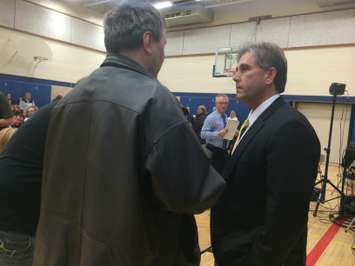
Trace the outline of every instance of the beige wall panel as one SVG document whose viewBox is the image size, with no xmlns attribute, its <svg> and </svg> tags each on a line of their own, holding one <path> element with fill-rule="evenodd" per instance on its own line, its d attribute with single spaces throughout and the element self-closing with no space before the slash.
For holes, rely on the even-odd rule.
<svg viewBox="0 0 355 266">
<path fill-rule="evenodd" d="M 329 95 L 329 87 L 332 82 L 342 82 L 347 84 L 347 88 L 351 96 L 355 96 L 355 46 L 349 47 L 318 48 L 310 49 L 290 50 L 286 52 L 289 67 L 288 74 L 288 79 L 286 89 L 286 94 L 299 95 Z"/>
<path fill-rule="evenodd" d="M 183 47 L 184 39 L 183 32 L 169 32 L 171 33 L 167 33 L 167 43 L 165 51 L 165 53 L 167 56 L 174 55 L 182 55 L 183 51 Z"/>
<path fill-rule="evenodd" d="M 214 63 L 215 56 L 200 56 L 196 57 L 186 57 L 170 58 L 166 59 L 159 75 L 159 80 L 171 90 L 177 92 L 191 92 L 214 93 L 220 92 L 229 93 L 234 93 L 235 91 L 233 81 L 229 78 L 212 78 L 212 67 Z"/>
<path fill-rule="evenodd" d="M 1 0 L 0 3 L 0 25 L 2 25 L 8 27 L 14 27 L 15 8 L 15 0 Z"/>
<path fill-rule="evenodd" d="M 324 147 L 327 147 L 328 142 L 328 138 L 330 126 L 331 108 L 331 104 L 315 103 L 297 103 L 297 109 L 305 115 L 308 119 L 316 131 L 322 147 L 321 152 L 325 155 Z M 332 141 L 331 147 L 330 162 L 337 163 L 339 162 L 339 158 L 342 158 L 345 149 L 347 144 L 350 121 L 351 106 L 346 104 L 337 104 L 335 110 Z"/>
<path fill-rule="evenodd" d="M 259 42 L 263 41 L 266 42 L 271 42 L 275 43 L 281 47 L 282 48 L 287 48 L 288 46 L 288 42 L 290 22 L 291 18 L 287 17 L 288 18 L 284 18 L 268 20 L 261 21 L 257 28 L 256 35 L 256 41 Z"/>
<path fill-rule="evenodd" d="M 51 100 L 52 100 L 59 95 L 64 96 L 68 93 L 69 93 L 72 88 L 70 87 L 56 86 L 52 86 L 51 93 Z"/>
<path fill-rule="evenodd" d="M 16 3 L 16 13 L 15 28 L 20 30 L 37 34 L 49 37 L 68 42 L 70 42 L 70 37 L 71 19 L 70 17 L 60 13 L 41 7 L 24 1 L 18 0 Z"/>
<path fill-rule="evenodd" d="M 288 16 L 296 14 L 302 14 L 310 12 L 325 11 L 317 5 L 316 1 L 304 0 L 254 0 L 250 1 L 237 1 L 235 5 L 229 5 L 215 9 L 215 17 L 214 21 L 209 24 L 211 25 L 225 23 L 233 23 L 243 21 L 247 21 L 251 17 L 270 15 L 274 17 L 283 16 Z"/>
<path fill-rule="evenodd" d="M 217 50 L 217 48 L 226 47 L 230 47 L 230 41 L 231 25 L 224 25 L 226 26 L 221 26 L 210 28 L 199 29 L 186 31 L 184 33 L 184 45 L 183 54 L 187 55 L 191 54 L 210 53 L 215 53 Z"/>
<path fill-rule="evenodd" d="M 71 40 L 72 43 L 81 45 L 92 48 L 97 49 L 101 51 L 106 51 L 104 44 L 104 32 L 102 27 L 92 24 L 83 21 L 72 17 Z"/>
<path fill-rule="evenodd" d="M 355 59 L 355 46 L 353 47 L 344 47 L 322 48 L 291 50 L 286 51 L 286 55 L 288 59 L 288 79 L 285 94 L 296 95 L 318 95 L 329 96 L 329 85 L 334 81 L 346 83 L 350 95 L 355 95 Z M 212 78 L 212 67 L 215 59 L 212 54 L 211 56 L 196 56 L 173 58 L 167 58 L 164 63 L 159 78 L 174 91 L 195 92 L 214 92 L 235 93 L 234 84 L 230 78 Z"/>
<path fill-rule="evenodd" d="M 256 27 L 257 27 L 255 22 L 245 22 L 247 23 L 233 24 L 231 30 L 231 46 L 235 47 L 239 47 L 240 46 L 246 42 L 250 42 L 255 41 L 256 35 Z"/>
<path fill-rule="evenodd" d="M 83 77 L 89 74 L 101 64 L 105 57 L 103 53 L 96 52 L 66 44 L 48 40 L 44 40 L 49 46 L 53 54 L 52 60 L 40 63 L 35 69 L 35 62 L 29 58 L 25 58 L 17 55 L 6 61 L 0 60 L 0 73 L 34 77 L 75 83 L 76 82 Z M 33 38 L 43 40 L 42 38 L 0 28 L 0 39 L 10 39 L 9 45 L 13 46 L 27 38 Z M 40 51 L 33 51 L 34 55 Z"/>
<path fill-rule="evenodd" d="M 289 47 L 308 46 L 317 45 L 338 44 L 355 43 L 355 9 L 335 12 L 298 16 L 292 17 L 291 21 L 289 43 Z"/>
</svg>

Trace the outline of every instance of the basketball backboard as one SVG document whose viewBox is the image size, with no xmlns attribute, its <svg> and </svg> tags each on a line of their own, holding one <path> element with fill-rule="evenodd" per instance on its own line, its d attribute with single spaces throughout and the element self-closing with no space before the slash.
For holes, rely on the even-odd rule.
<svg viewBox="0 0 355 266">
<path fill-rule="evenodd" d="M 224 48 L 219 48 L 216 53 L 215 59 L 215 63 L 213 67 L 213 77 L 232 77 L 235 72 L 237 65 L 237 49 L 232 47 L 228 47 Z"/>
</svg>

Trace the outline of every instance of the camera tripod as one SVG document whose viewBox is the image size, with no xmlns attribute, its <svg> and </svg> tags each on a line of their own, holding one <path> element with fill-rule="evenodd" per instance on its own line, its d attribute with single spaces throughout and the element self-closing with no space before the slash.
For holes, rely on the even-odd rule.
<svg viewBox="0 0 355 266">
<path fill-rule="evenodd" d="M 343 191 L 341 190 L 334 184 L 329 180 L 328 176 L 329 160 L 330 158 L 332 134 L 334 117 L 336 100 L 336 94 L 333 95 L 332 103 L 332 107 L 330 125 L 329 135 L 328 140 L 328 144 L 327 148 L 324 149 L 326 153 L 325 169 L 324 173 L 318 182 L 316 182 L 315 186 L 321 183 L 321 187 L 319 195 L 315 209 L 312 216 L 316 217 L 318 212 L 319 207 L 321 203 L 325 203 L 333 200 L 338 198 L 342 198 L 343 196 Z M 336 190 L 336 191 L 341 195 L 327 200 L 325 200 L 327 183 L 328 184 Z"/>
</svg>

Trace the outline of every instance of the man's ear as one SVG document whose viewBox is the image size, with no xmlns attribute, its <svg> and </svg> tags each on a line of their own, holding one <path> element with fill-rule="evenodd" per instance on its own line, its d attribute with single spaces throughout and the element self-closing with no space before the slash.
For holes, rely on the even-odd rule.
<svg viewBox="0 0 355 266">
<path fill-rule="evenodd" d="M 272 67 L 266 71 L 266 75 L 265 82 L 267 85 L 271 85 L 274 81 L 276 77 L 278 70 L 277 72 L 276 68 Z"/>
<path fill-rule="evenodd" d="M 152 50 L 152 44 L 153 40 L 151 32 L 144 32 L 143 37 L 143 47 L 144 51 L 150 55 L 153 51 Z"/>
</svg>

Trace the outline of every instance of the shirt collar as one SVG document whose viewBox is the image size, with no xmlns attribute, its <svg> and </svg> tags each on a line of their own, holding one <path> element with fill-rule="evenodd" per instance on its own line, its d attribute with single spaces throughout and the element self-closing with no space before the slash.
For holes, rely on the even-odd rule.
<svg viewBox="0 0 355 266">
<path fill-rule="evenodd" d="M 280 94 L 276 94 L 266 100 L 258 106 L 255 110 L 251 110 L 250 114 L 249 112 L 249 118 L 248 116 L 249 121 L 249 125 L 253 124 L 262 113 L 277 99 L 280 97 Z"/>
</svg>

